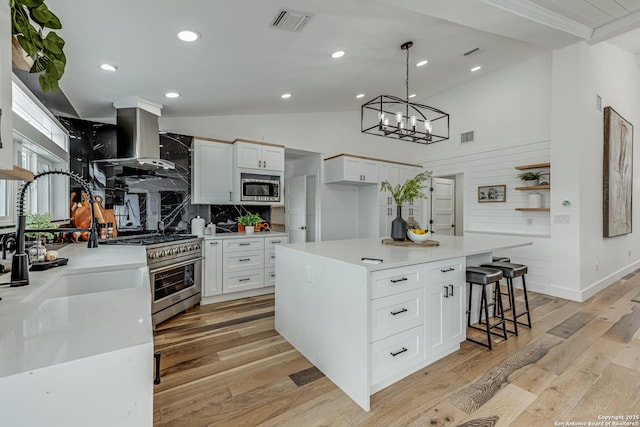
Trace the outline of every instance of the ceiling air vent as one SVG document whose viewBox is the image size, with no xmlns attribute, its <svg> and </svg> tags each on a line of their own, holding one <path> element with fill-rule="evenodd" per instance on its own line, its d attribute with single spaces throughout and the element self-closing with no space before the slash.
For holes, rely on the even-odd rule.
<svg viewBox="0 0 640 427">
<path fill-rule="evenodd" d="M 271 23 L 271 27 L 283 30 L 297 32 L 301 31 L 304 26 L 311 18 L 313 14 L 306 12 L 300 12 L 287 9 L 281 9 Z"/>
<path fill-rule="evenodd" d="M 460 141 L 462 144 L 467 143 L 475 142 L 474 137 L 474 131 L 468 131 L 470 132 L 461 133 L 461 136 Z"/>
</svg>

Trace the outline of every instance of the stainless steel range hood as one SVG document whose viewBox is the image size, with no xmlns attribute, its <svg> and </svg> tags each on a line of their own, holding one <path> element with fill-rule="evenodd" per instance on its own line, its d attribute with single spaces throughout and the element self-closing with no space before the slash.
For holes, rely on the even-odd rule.
<svg viewBox="0 0 640 427">
<path fill-rule="evenodd" d="M 95 162 L 113 166 L 124 166 L 132 168 L 147 170 L 168 169 L 175 169 L 174 163 L 160 158 L 159 135 L 159 127 L 158 122 L 161 106 L 136 99 L 133 106 L 130 101 L 125 104 L 114 104 L 117 110 L 117 158 L 100 160 Z"/>
</svg>

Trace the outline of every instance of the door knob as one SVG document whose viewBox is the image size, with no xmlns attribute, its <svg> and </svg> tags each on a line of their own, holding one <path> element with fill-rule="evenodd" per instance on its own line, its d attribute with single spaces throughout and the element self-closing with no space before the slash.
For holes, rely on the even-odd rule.
<svg viewBox="0 0 640 427">
<path fill-rule="evenodd" d="M 305 230 L 308 228 L 306 226 L 302 226 L 298 228 L 301 228 L 299 229 Z"/>
</svg>

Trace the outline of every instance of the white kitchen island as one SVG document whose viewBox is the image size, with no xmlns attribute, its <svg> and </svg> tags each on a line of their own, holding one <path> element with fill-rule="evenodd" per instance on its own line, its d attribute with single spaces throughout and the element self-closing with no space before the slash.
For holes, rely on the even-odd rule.
<svg viewBox="0 0 640 427">
<path fill-rule="evenodd" d="M 370 395 L 447 355 L 459 349 L 460 342 L 465 339 L 465 309 L 466 301 L 465 270 L 467 265 L 477 265 L 490 261 L 492 252 L 531 244 L 526 238 L 518 237 L 469 236 L 465 237 L 437 236 L 440 247 L 402 247 L 383 245 L 380 239 L 361 239 L 285 245 L 276 247 L 276 285 L 275 320 L 276 330 L 339 387 L 366 411 L 370 410 Z M 365 262 L 363 258 L 382 260 Z"/>
<path fill-rule="evenodd" d="M 30 285 L 16 288 L 0 287 L 0 411 L 0 425 L 20 427 L 34 426 L 71 427 L 89 426 L 151 426 L 153 417 L 153 341 L 149 276 L 144 247 L 103 245 L 89 250 L 85 244 L 72 244 L 60 250 L 60 255 L 69 259 L 68 265 L 29 274 Z M 0 284 L 9 281 L 10 274 L 0 275 Z"/>
</svg>

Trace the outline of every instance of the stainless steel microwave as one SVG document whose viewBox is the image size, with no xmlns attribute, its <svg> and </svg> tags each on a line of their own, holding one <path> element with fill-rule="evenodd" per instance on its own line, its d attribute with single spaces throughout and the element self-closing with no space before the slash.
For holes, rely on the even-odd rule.
<svg viewBox="0 0 640 427">
<path fill-rule="evenodd" d="M 282 175 L 269 175 L 250 173 L 240 173 L 240 202 L 274 202 L 279 203 L 281 200 L 281 187 Z"/>
</svg>

